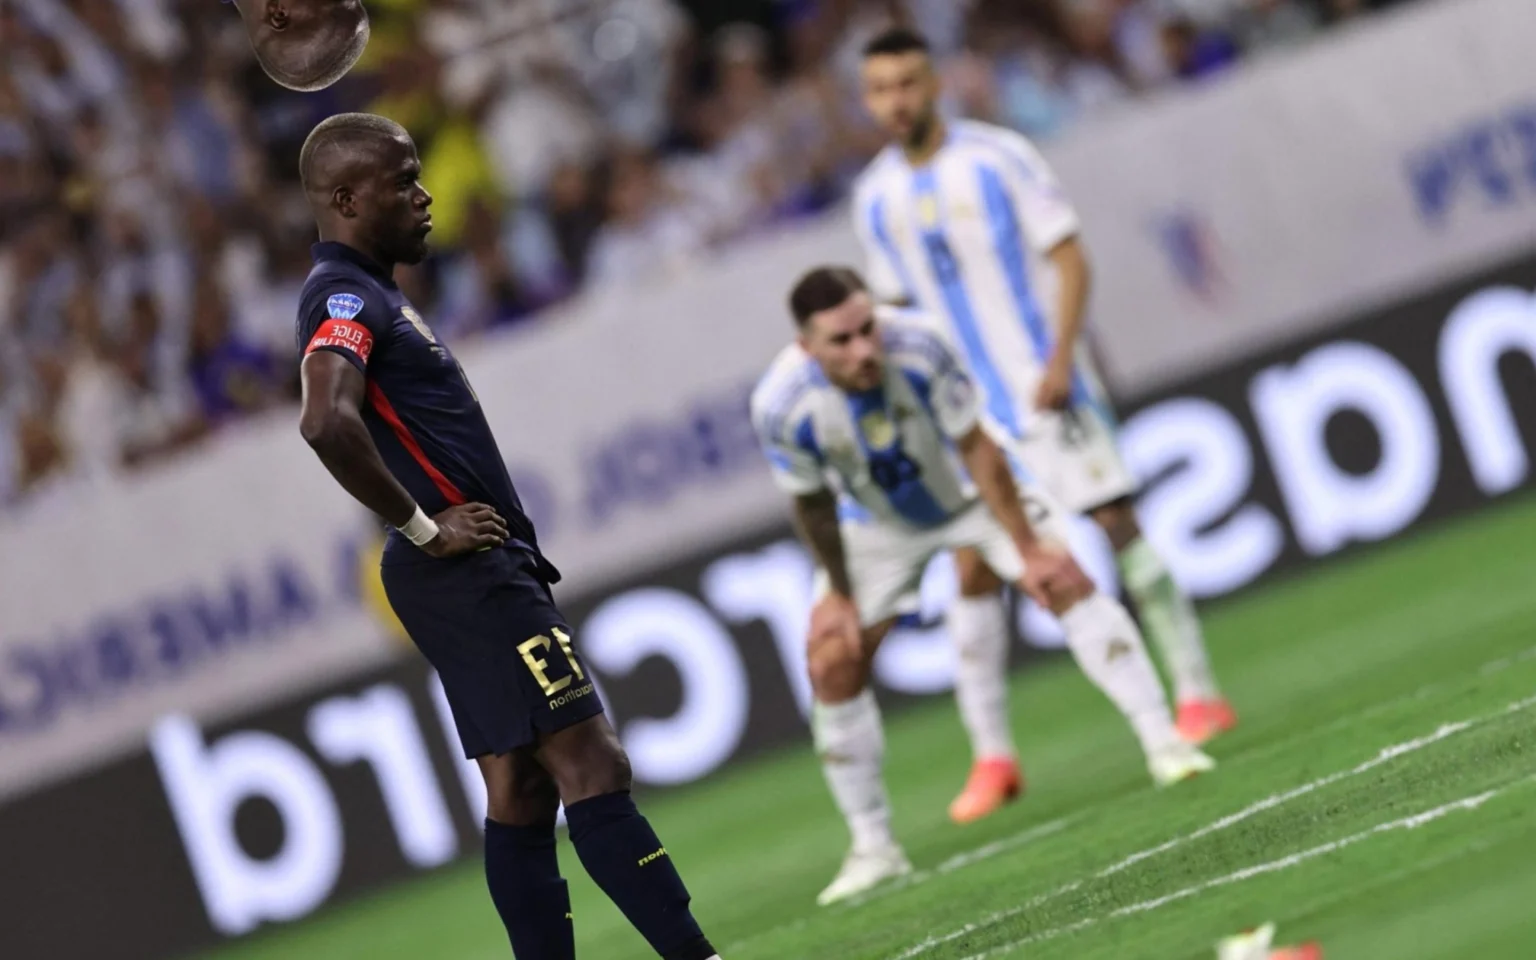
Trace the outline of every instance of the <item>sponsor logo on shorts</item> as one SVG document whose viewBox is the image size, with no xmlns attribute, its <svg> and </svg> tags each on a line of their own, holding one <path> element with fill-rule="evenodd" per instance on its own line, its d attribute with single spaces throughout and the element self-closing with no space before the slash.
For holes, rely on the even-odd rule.
<svg viewBox="0 0 1536 960">
<path fill-rule="evenodd" d="M 1117 638 L 1111 641 L 1108 645 L 1105 659 L 1107 663 L 1113 663 L 1127 656 L 1131 655 L 1132 651 L 1131 644 L 1126 640 Z"/>
<path fill-rule="evenodd" d="M 592 693 L 594 689 L 593 684 L 588 683 L 580 687 L 571 690 L 558 697 L 553 698 L 548 701 L 549 709 L 553 710 L 558 709 L 578 699 L 585 697 Z"/>
</svg>

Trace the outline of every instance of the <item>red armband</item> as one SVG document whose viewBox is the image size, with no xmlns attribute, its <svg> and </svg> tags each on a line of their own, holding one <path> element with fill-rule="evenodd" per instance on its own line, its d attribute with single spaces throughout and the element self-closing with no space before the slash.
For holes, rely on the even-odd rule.
<svg viewBox="0 0 1536 960">
<path fill-rule="evenodd" d="M 320 325 L 306 347 L 305 355 L 324 348 L 336 348 L 350 352 L 357 357 L 366 365 L 372 350 L 374 339 L 370 331 L 363 325 L 352 320 L 331 318 L 325 321 Z"/>
</svg>

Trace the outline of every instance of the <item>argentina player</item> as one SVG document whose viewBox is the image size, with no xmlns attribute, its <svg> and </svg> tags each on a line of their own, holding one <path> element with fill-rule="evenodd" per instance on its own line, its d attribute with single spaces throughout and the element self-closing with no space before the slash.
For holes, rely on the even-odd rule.
<svg viewBox="0 0 1536 960">
<path fill-rule="evenodd" d="M 799 335 L 775 360 L 752 395 L 752 419 L 778 485 L 793 498 L 797 528 L 825 574 L 824 591 L 814 606 L 806 651 L 813 694 L 812 730 L 828 783 L 852 835 L 852 847 L 837 876 L 817 899 L 823 905 L 849 897 L 912 869 L 890 829 L 890 812 L 882 780 L 883 736 L 879 711 L 868 682 L 873 657 L 933 555 L 946 550 L 973 550 L 996 576 L 1016 584 L 1061 619 L 1070 649 L 1083 671 L 1125 715 L 1145 752 L 1150 773 L 1162 786 L 1213 768 L 1213 761 L 1178 735 L 1161 685 L 1133 620 L 1116 600 L 1097 591 L 1062 545 L 1061 515 L 1039 491 L 1018 489 L 1008 460 L 982 428 L 978 392 L 948 344 L 926 327 L 879 316 L 861 278 L 849 269 L 822 267 L 800 279 L 789 298 Z M 1008 725 L 1005 699 L 995 722 Z"/>
<path fill-rule="evenodd" d="M 1123 583 L 1174 682 L 1180 731 L 1193 742 L 1202 742 L 1235 724 L 1235 715 L 1214 681 L 1195 609 L 1141 533 L 1132 500 L 1137 486 L 1117 451 L 1114 418 L 1103 389 L 1081 344 L 1090 277 L 1077 214 L 1038 151 L 1018 133 L 982 123 L 946 120 L 938 111 L 939 84 L 923 37 L 897 27 L 872 40 L 865 49 L 862 77 L 866 107 L 893 141 L 863 173 L 855 189 L 854 218 L 875 291 L 883 299 L 907 301 L 940 318 L 984 395 L 985 415 L 1000 442 L 1065 508 L 1092 518 L 1104 530 L 1115 552 Z M 1005 657 L 1002 608 L 991 598 L 993 582 L 973 550 L 957 553 L 963 599 L 951 609 L 951 627 L 966 664 L 997 664 Z M 956 678 L 959 700 L 991 697 L 994 671 L 972 665 Z M 1012 742 L 993 737 L 1009 754 Z M 974 775 L 989 773 L 980 762 Z"/>
<path fill-rule="evenodd" d="M 425 258 L 431 221 L 416 148 L 405 130 L 383 117 L 345 113 L 318 124 L 300 152 L 301 179 L 319 228 L 314 267 L 303 288 L 297 325 L 303 392 L 300 431 L 340 486 L 391 526 L 380 569 L 388 601 L 404 628 L 440 676 L 466 757 L 476 760 L 486 782 L 485 867 L 491 897 L 520 960 L 573 960 L 575 951 L 569 894 L 556 857 L 556 816 L 563 802 L 570 838 L 585 870 L 664 960 L 719 960 L 689 910 L 690 897 L 669 855 L 630 797 L 630 767 L 550 590 L 560 575 L 541 552 L 478 400 L 458 362 L 392 281 L 393 267 Z"/>
</svg>

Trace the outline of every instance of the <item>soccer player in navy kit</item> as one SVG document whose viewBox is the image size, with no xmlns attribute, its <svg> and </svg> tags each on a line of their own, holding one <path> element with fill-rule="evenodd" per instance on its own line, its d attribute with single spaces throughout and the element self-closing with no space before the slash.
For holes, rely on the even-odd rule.
<svg viewBox="0 0 1536 960">
<path fill-rule="evenodd" d="M 486 868 L 490 891 L 518 960 L 570 960 L 575 956 L 569 896 L 556 859 L 554 823 L 563 801 L 570 835 L 584 868 L 665 960 L 719 960 L 689 911 L 689 895 L 662 844 L 630 798 L 630 767 L 549 590 L 560 574 L 542 555 L 477 399 L 456 359 L 438 340 L 390 278 L 395 264 L 420 262 L 427 253 L 431 197 L 421 185 L 417 150 L 405 130 L 380 116 L 344 113 L 318 124 L 303 146 L 300 171 L 319 229 L 314 266 L 302 293 L 297 330 L 303 384 L 302 435 L 345 490 L 392 526 L 381 566 L 384 589 L 401 623 L 441 677 L 466 755 L 477 761 L 487 785 Z"/>
</svg>

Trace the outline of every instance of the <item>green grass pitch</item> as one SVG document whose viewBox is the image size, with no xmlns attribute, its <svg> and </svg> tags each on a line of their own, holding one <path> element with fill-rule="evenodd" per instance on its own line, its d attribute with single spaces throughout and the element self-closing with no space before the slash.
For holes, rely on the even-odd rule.
<svg viewBox="0 0 1536 960">
<path fill-rule="evenodd" d="M 1280 941 L 1320 940 L 1329 960 L 1536 957 L 1536 502 L 1526 500 L 1207 609 L 1206 626 L 1216 666 L 1243 719 L 1240 728 L 1210 746 L 1221 767 L 1210 776 L 1160 792 L 1151 788 L 1131 736 L 1118 716 L 1066 661 L 1024 674 L 1013 683 L 1013 716 L 1030 785 L 1025 799 L 971 828 L 951 826 L 944 809 L 968 770 L 968 751 L 952 703 L 941 698 L 888 723 L 887 773 L 900 835 L 920 872 L 915 881 L 853 905 L 818 910 L 813 898 L 838 867 L 847 840 L 807 744 L 643 804 L 693 892 L 695 912 L 726 960 L 959 960 L 967 957 L 1211 959 L 1217 938 L 1270 920 L 1280 924 Z M 475 864 L 467 864 L 219 952 L 216 959 L 490 960 L 511 955 Z M 646 946 L 595 888 L 563 843 L 582 960 L 649 957 Z"/>
</svg>

